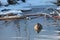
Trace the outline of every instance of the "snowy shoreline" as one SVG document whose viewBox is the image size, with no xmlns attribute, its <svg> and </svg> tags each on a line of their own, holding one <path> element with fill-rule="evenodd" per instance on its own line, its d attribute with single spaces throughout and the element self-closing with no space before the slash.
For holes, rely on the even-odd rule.
<svg viewBox="0 0 60 40">
<path fill-rule="evenodd" d="M 29 0 L 31 1 L 27 0 L 26 1 L 25 3 L 20 0 L 20 2 L 19 0 L 16 4 L 5 6 L 1 6 L 0 8 L 0 12 L 3 12 L 1 11 L 5 9 L 9 10 L 7 9 L 12 10 L 33 10 L 31 9 L 37 7 L 37 8 L 41 6 L 42 5 L 54 5 L 51 3 L 46 4 L 46 1 L 49 2 L 46 0 L 44 3 L 39 1 L 40 0 Z M 5 0 L 0 0 L 1 1 L 3 5 L 7 5 L 8 4 L 6 0 L 4 1 Z M 51 0 L 51 1 L 52 1 L 53 0 Z"/>
</svg>

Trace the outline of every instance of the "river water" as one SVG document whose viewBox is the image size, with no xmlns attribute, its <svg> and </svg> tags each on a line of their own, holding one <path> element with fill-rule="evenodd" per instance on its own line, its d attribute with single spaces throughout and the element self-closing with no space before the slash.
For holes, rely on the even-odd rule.
<svg viewBox="0 0 60 40">
<path fill-rule="evenodd" d="M 60 20 L 47 19 L 44 17 L 39 17 L 39 18 L 27 20 L 21 20 L 23 19 L 19 20 L 12 20 L 7 22 L 5 21 L 0 21 L 0 40 L 60 40 L 60 23 L 59 22 Z M 36 33 L 35 29 L 34 31 L 34 26 L 36 23 L 40 23 L 43 27 L 43 29 L 39 32 L 41 33 Z M 33 10 L 29 12 L 23 12 L 26 13 L 38 13 L 44 10 L 41 10 L 44 8 L 36 7 L 34 8 L 33 9 Z"/>
</svg>

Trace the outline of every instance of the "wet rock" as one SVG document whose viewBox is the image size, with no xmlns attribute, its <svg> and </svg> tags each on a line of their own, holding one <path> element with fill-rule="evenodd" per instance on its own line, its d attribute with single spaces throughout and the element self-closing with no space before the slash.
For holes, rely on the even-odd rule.
<svg viewBox="0 0 60 40">
<path fill-rule="evenodd" d="M 2 12 L 5 11 L 9 11 L 11 9 L 5 9 L 1 10 Z"/>
<path fill-rule="evenodd" d="M 60 0 L 55 1 L 57 2 L 51 2 L 54 4 L 58 6 L 60 6 Z"/>
<path fill-rule="evenodd" d="M 34 30 L 38 33 L 41 31 L 42 27 L 43 26 L 39 23 L 38 23 L 34 26 Z"/>
<path fill-rule="evenodd" d="M 17 2 L 17 0 L 7 0 L 8 4 L 16 4 Z"/>
<path fill-rule="evenodd" d="M 1 0 L 0 2 L 0 6 L 2 6 Z"/>
<path fill-rule="evenodd" d="M 10 13 L 8 14 L 5 15 L 7 16 L 14 16 L 16 14 Z"/>
<path fill-rule="evenodd" d="M 22 2 L 27 2 L 24 0 L 22 0 Z"/>
</svg>

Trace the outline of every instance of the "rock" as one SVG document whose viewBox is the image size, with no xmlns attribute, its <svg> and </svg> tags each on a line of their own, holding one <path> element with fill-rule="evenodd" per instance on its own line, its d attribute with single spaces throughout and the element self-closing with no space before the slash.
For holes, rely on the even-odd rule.
<svg viewBox="0 0 60 40">
<path fill-rule="evenodd" d="M 22 2 L 27 2 L 24 0 L 22 0 Z"/>
<path fill-rule="evenodd" d="M 16 4 L 17 2 L 17 0 L 7 0 L 8 4 Z"/>
</svg>

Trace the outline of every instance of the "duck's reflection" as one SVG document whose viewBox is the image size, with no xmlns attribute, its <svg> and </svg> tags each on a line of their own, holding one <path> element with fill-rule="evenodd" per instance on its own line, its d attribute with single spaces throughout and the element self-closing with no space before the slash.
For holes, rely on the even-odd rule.
<svg viewBox="0 0 60 40">
<path fill-rule="evenodd" d="M 14 20 L 14 24 L 17 28 L 19 32 L 20 30 L 20 20 Z"/>
<path fill-rule="evenodd" d="M 21 25 L 20 24 L 20 20 L 14 20 L 13 22 L 15 30 L 16 30 L 16 38 L 17 36 L 16 40 L 20 40 L 22 39 L 18 37 L 21 37 L 21 33 L 20 29 L 21 31 L 20 27 Z"/>
<path fill-rule="evenodd" d="M 39 23 L 37 23 L 34 27 L 35 31 L 38 33 L 41 31 L 42 27 L 43 26 Z"/>
</svg>

